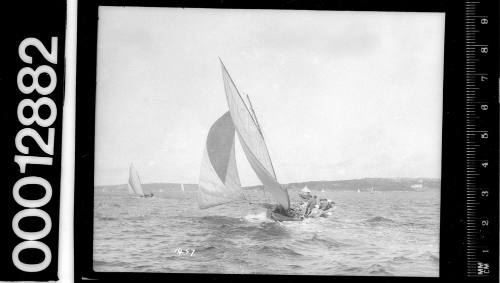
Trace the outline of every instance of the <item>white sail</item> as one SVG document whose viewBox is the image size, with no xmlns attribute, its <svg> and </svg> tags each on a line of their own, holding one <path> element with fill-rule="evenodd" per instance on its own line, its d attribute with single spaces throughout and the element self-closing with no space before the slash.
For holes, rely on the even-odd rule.
<svg viewBox="0 0 500 283">
<path fill-rule="evenodd" d="M 244 197 L 236 165 L 235 152 L 235 129 L 229 112 L 227 112 L 217 120 L 211 127 L 207 138 L 206 147 L 202 161 L 197 198 L 200 209 L 207 208 L 237 200 L 242 200 Z"/>
<path fill-rule="evenodd" d="M 129 192 L 142 196 L 144 196 L 144 194 L 141 182 L 137 171 L 134 167 L 133 164 L 131 164 L 129 170 L 129 178 L 128 182 L 129 186 Z"/>
<path fill-rule="evenodd" d="M 265 141 L 258 123 L 246 105 L 228 72 L 221 60 L 222 72 L 226 96 L 233 123 L 245 154 L 254 171 L 264 186 L 265 190 L 269 191 L 275 200 L 287 210 L 290 205 L 288 193 L 286 189 L 281 187 L 277 180 L 276 176 Z"/>
<path fill-rule="evenodd" d="M 135 194 L 134 190 L 133 190 L 131 185 L 130 184 L 130 175 L 129 177 L 129 182 L 127 186 L 129 194 L 130 193 L 131 194 Z"/>
<path fill-rule="evenodd" d="M 184 184 L 181 184 L 181 188 L 182 192 L 185 192 L 185 189 Z"/>
</svg>

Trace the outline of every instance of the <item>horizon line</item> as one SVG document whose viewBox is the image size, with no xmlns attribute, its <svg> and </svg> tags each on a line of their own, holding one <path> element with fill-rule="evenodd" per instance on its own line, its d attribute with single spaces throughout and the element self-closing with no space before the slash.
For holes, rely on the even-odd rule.
<svg viewBox="0 0 500 283">
<path fill-rule="evenodd" d="M 326 180 L 314 180 L 295 182 L 279 183 L 283 185 L 295 184 L 315 182 L 330 182 L 351 181 L 369 179 L 430 179 L 441 180 L 441 177 L 365 177 L 361 178 L 348 179 Z M 155 182 L 148 182 L 142 183 L 143 185 L 152 184 L 167 184 L 182 185 L 180 184 L 189 185 L 200 185 L 197 183 L 187 183 L 179 182 L 181 183 L 174 182 L 170 182 L 159 181 Z M 117 186 L 128 185 L 128 183 L 121 183 L 119 184 L 94 184 L 94 187 L 99 186 Z M 264 186 L 262 184 L 257 184 L 253 185 L 240 186 L 245 187 Z"/>
</svg>

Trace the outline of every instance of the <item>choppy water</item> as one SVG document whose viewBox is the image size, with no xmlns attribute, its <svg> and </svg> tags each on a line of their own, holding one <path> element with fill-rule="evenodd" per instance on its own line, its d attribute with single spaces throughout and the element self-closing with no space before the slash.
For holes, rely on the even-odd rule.
<svg viewBox="0 0 500 283">
<path fill-rule="evenodd" d="M 235 203 L 204 210 L 198 210 L 194 192 L 186 192 L 156 189 L 154 198 L 139 198 L 128 195 L 125 189 L 97 188 L 95 196 L 94 237 L 94 271 L 162 272 L 298 274 L 394 276 L 439 276 L 439 221 L 440 199 L 438 190 L 418 192 L 350 192 L 332 191 L 318 194 L 334 200 L 337 204 L 333 213 L 329 218 L 309 219 L 302 222 L 287 222 L 279 223 L 265 219 L 265 208 L 243 203 Z M 252 200 L 263 199 L 262 191 L 248 191 L 247 196 Z M 190 249 L 189 254 L 178 254 L 178 249 Z M 292 201 L 296 199 L 297 191 L 290 191 Z M 145 191 L 150 192 L 146 184 Z"/>
</svg>

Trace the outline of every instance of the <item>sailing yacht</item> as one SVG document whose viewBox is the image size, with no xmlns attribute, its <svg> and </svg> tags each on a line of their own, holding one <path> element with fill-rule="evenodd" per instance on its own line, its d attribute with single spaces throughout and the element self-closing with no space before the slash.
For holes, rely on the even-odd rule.
<svg viewBox="0 0 500 283">
<path fill-rule="evenodd" d="M 235 152 L 235 139 L 237 135 L 247 160 L 263 185 L 265 191 L 269 193 L 277 204 L 286 210 L 290 209 L 290 202 L 287 189 L 281 186 L 277 179 L 276 175 L 262 131 L 248 96 L 249 105 L 246 104 L 222 61 L 220 61 L 225 92 L 229 110 L 216 120 L 209 130 L 201 166 L 197 198 L 200 209 L 204 209 L 231 202 L 246 200 L 242 188 L 236 165 Z M 268 216 L 276 220 L 297 220 L 290 217 L 272 212 L 268 208 Z"/>
<path fill-rule="evenodd" d="M 129 169 L 129 173 L 128 188 L 129 193 L 142 197 L 146 198 L 147 197 L 152 197 L 153 195 L 152 193 L 148 194 L 144 194 L 141 181 L 140 180 L 138 172 L 135 168 L 131 162 Z"/>
</svg>

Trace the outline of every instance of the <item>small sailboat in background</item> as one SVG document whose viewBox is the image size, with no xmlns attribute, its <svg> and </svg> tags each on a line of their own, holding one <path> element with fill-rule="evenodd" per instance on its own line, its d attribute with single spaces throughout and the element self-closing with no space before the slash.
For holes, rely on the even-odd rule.
<svg viewBox="0 0 500 283">
<path fill-rule="evenodd" d="M 423 191 L 424 188 L 423 184 L 423 180 L 419 180 L 419 182 L 412 185 L 410 187 L 416 191 Z"/>
<path fill-rule="evenodd" d="M 141 181 L 140 182 L 139 174 L 131 162 L 129 169 L 129 173 L 128 188 L 129 193 L 134 194 L 138 196 L 146 198 L 149 197 L 153 197 L 153 193 L 148 194 L 144 194 Z"/>
<path fill-rule="evenodd" d="M 361 192 L 359 188 L 357 189 L 357 193 L 360 193 Z"/>
<path fill-rule="evenodd" d="M 184 184 L 181 184 L 181 189 L 184 194 L 185 190 Z"/>
</svg>

